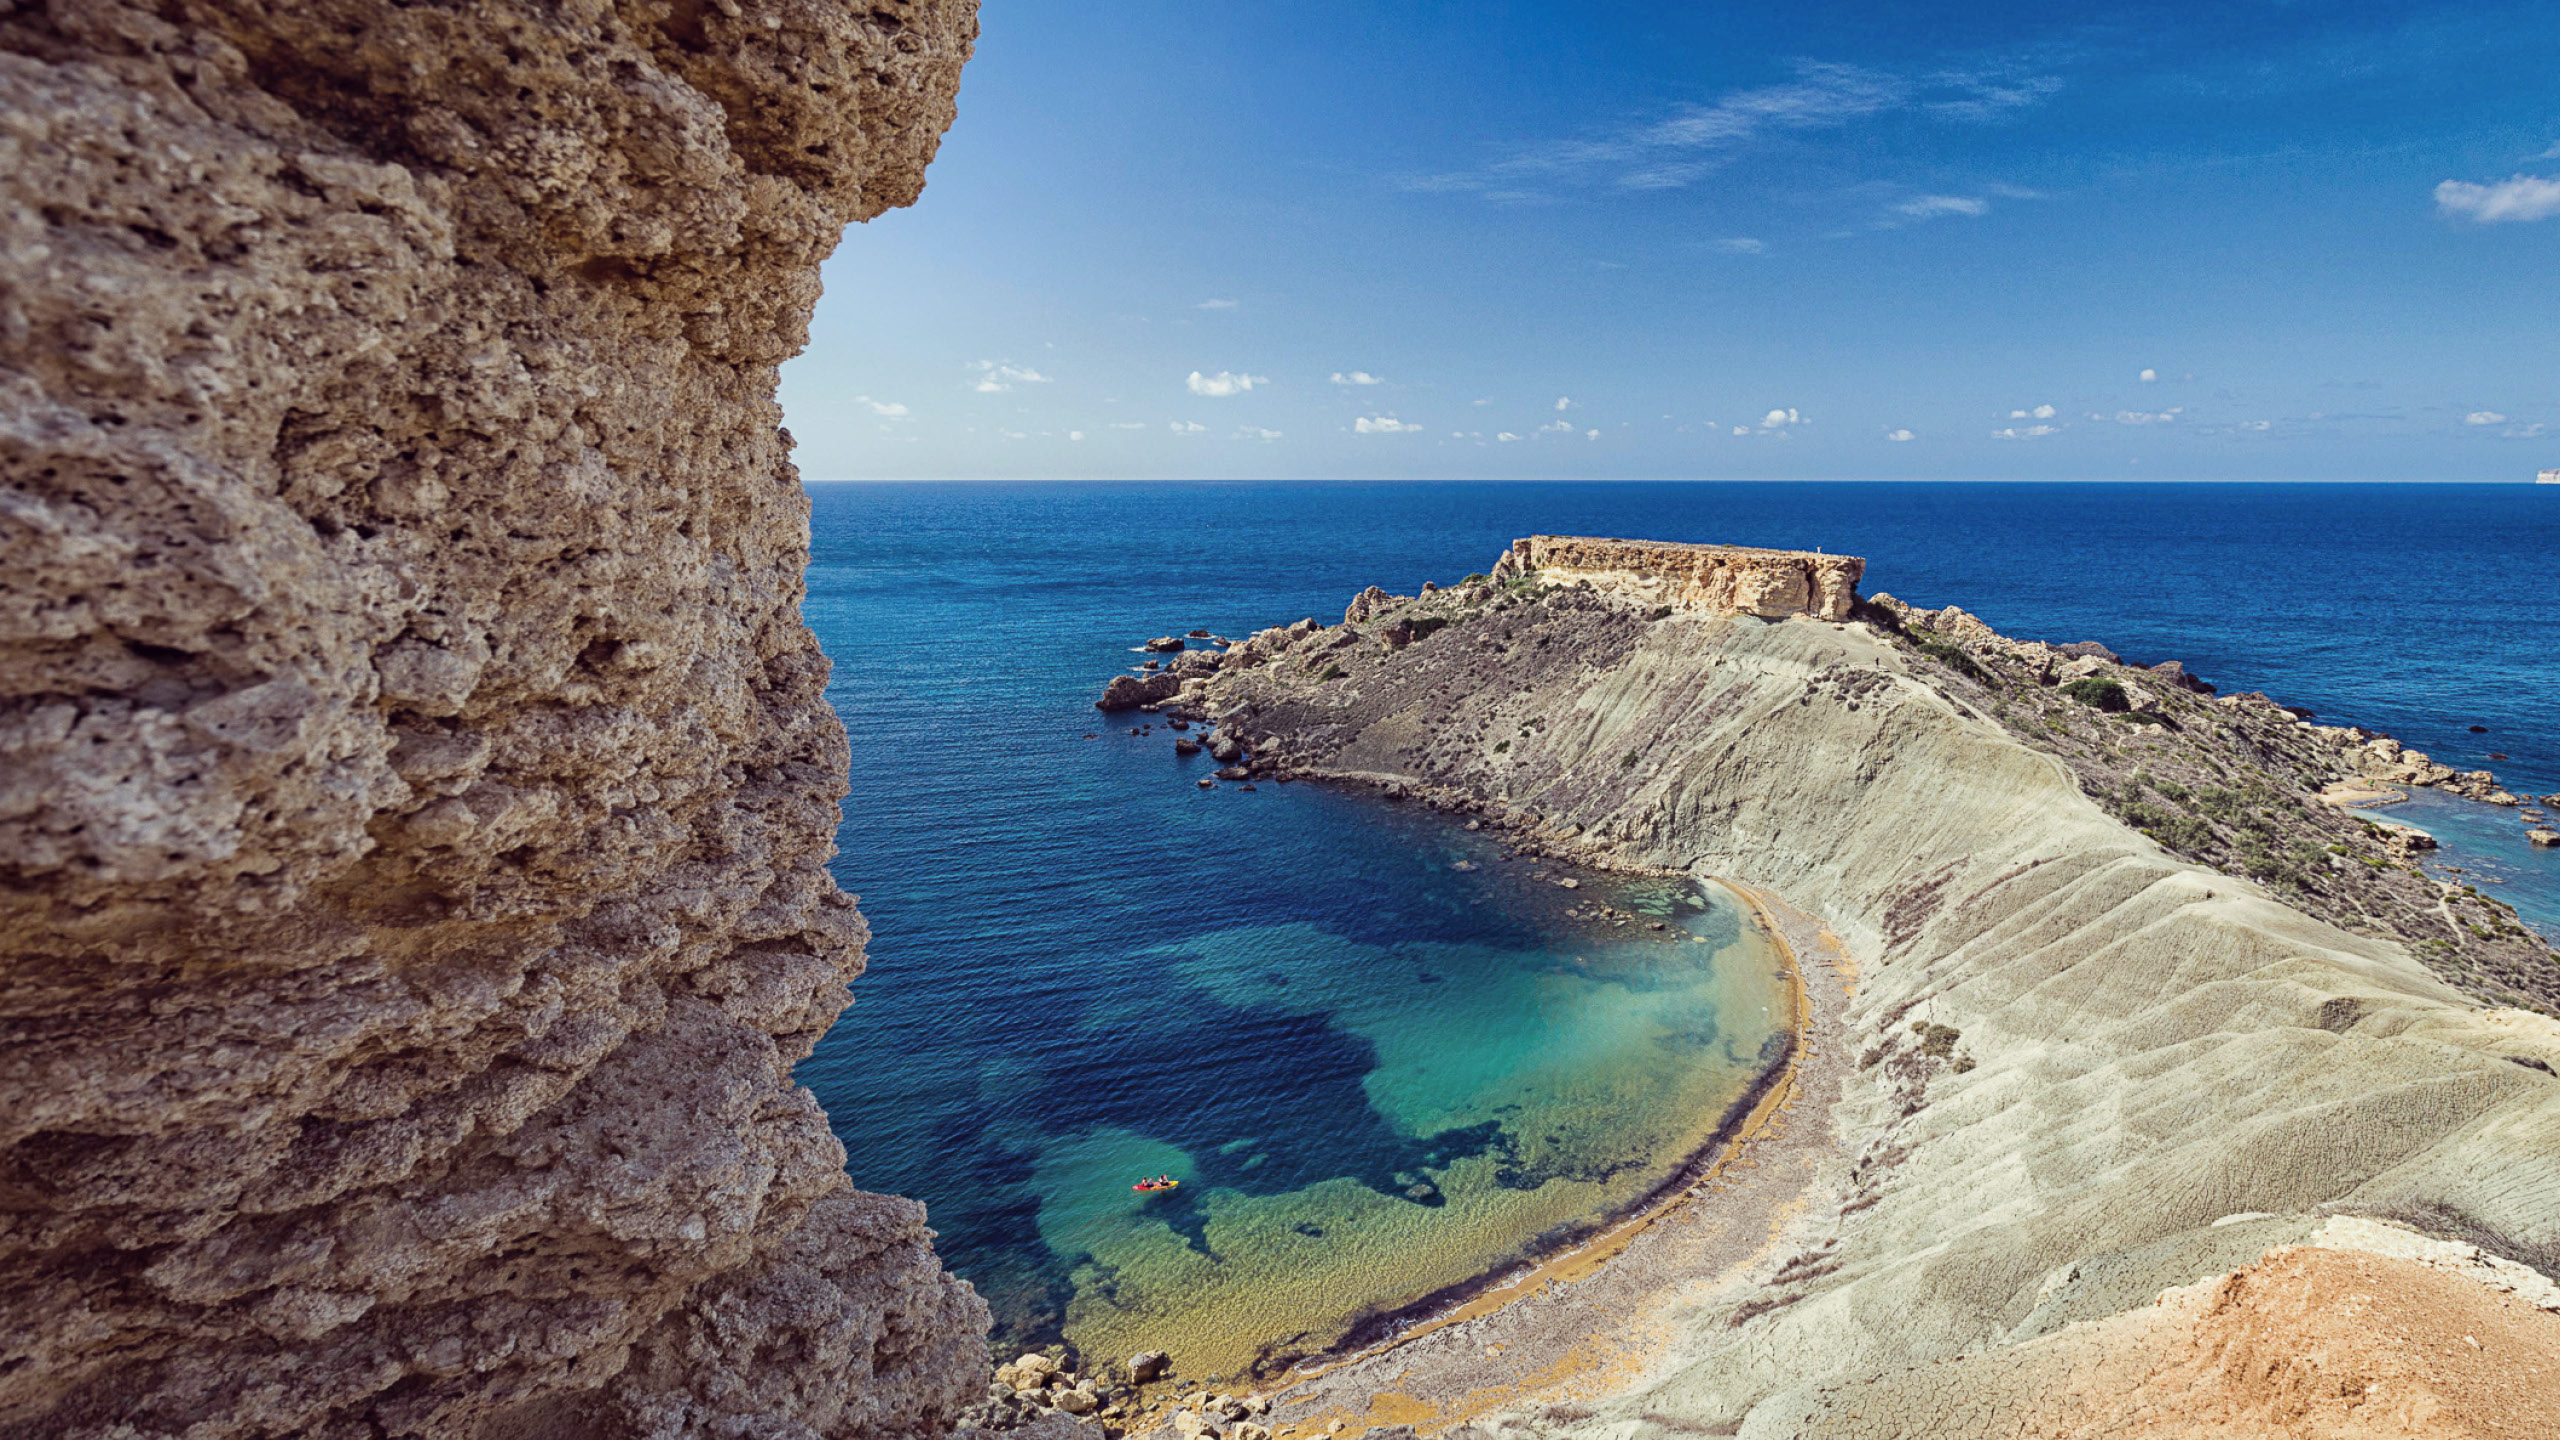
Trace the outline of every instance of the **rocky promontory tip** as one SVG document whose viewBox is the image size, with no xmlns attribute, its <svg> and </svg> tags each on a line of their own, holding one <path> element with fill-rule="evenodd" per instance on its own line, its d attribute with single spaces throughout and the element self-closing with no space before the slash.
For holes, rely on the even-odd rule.
<svg viewBox="0 0 2560 1440">
<path fill-rule="evenodd" d="M 1516 540 L 1491 575 L 1497 584 L 1535 571 L 1555 583 L 1584 583 L 1646 603 L 1705 613 L 1776 618 L 1801 614 L 1834 621 L 1847 619 L 1858 598 L 1856 588 L 1866 563 L 1859 557 L 1730 545 L 1542 535 Z"/>
</svg>

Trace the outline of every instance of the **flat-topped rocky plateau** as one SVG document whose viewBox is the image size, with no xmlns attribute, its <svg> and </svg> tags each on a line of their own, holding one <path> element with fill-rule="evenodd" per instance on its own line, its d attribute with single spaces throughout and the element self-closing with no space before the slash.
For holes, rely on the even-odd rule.
<svg viewBox="0 0 2560 1440">
<path fill-rule="evenodd" d="M 2261 695 L 2215 695 L 2175 665 L 2132 666 L 2098 645 L 2011 641 L 1964 613 L 1856 597 L 1861 566 L 1848 557 L 1539 536 L 1516 544 L 1489 573 L 1409 597 L 1364 591 L 1337 626 L 1303 621 L 1115 683 L 1107 701 L 1207 721 L 1247 774 L 1350 782 L 1473 815 L 1528 851 L 1609 867 L 1710 874 L 1765 891 L 1840 954 L 1804 975 L 1843 999 L 1817 1007 L 1796 1115 L 1823 1143 L 1737 1259 L 1656 1226 L 1611 1264 L 1645 1279 L 1502 1309 L 1282 1389 L 1268 1420 L 1286 1436 L 1340 1421 L 1596 1435 L 2039 1435 L 2560 1433 L 2560 962 L 2500 903 L 2420 873 L 2407 835 L 2338 808 L 2336 785 L 2438 783 L 2496 798 L 2493 777 L 2455 775 L 2366 732 L 2317 725 Z M 1578 1340 L 1617 1356 L 1605 1370 L 1511 1362 Z"/>
</svg>

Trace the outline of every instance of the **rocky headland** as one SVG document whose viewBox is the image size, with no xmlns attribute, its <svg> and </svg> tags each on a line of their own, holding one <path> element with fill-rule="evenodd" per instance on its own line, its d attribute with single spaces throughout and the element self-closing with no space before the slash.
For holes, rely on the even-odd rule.
<svg viewBox="0 0 2560 1440">
<path fill-rule="evenodd" d="M 809 515 L 775 403 L 776 366 L 802 346 L 824 259 L 847 226 L 917 197 L 976 33 L 969 0 L 506 4 L 85 2 L 0 5 L 0 1017 L 0 1433 L 34 1437 L 932 1436 L 983 1393 L 986 1307 L 936 1262 L 920 1205 L 853 1190 L 825 1116 L 791 1071 L 845 1006 L 867 935 L 826 872 L 848 760 L 817 643 L 798 617 Z"/>
<path fill-rule="evenodd" d="M 2334 1433 L 2493 1434 L 2560 1423 L 2560 958 L 2499 902 L 2417 868 L 2417 839 L 2333 803 L 2384 785 L 2436 784 L 2499 801 L 2493 777 L 2458 775 L 2369 732 L 2321 725 L 2260 695 L 2218 695 L 2175 664 L 2131 665 L 2101 645 L 2011 641 L 1962 612 L 1856 598 L 1859 563 L 1845 557 L 1536 536 L 1481 575 L 1411 597 L 1364 591 L 1335 626 L 1303 620 L 1126 680 L 1106 700 L 1203 725 L 1248 775 L 1350 782 L 1469 814 L 1523 850 L 1605 867 L 1711 874 L 1765 892 L 1796 944 L 1815 1005 L 1783 1150 L 1733 1183 L 1734 1204 L 1785 1171 L 1735 1234 L 1716 1231 L 1717 1194 L 1637 1239 L 1604 1273 L 1280 1389 L 1267 1421 L 1282 1436 L 1394 1423 L 1545 1434 L 1934 1435 L 2275 1434 L 2313 1414 Z M 2324 1330 L 2340 1296 L 2381 1293 L 2371 1327 Z M 2466 1368 L 2441 1356 L 2497 1328 L 2500 1363 Z M 1745 555 L 1765 578 L 1727 583 Z M 1220 1428 L 1194 1406 L 1182 1429 Z"/>
</svg>

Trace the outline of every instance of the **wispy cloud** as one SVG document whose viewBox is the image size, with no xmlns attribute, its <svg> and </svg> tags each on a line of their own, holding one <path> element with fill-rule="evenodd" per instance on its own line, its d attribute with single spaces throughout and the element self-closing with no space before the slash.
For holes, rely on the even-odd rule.
<svg viewBox="0 0 2560 1440">
<path fill-rule="evenodd" d="M 1538 433 L 1572 433 L 1577 427 L 1572 421 L 1560 418 L 1551 423 L 1538 427 Z"/>
<path fill-rule="evenodd" d="M 1008 361 L 980 360 L 972 368 L 979 373 L 971 388 L 978 393 L 998 393 L 1009 391 L 1015 384 L 1050 383 L 1052 378 L 1028 367 L 1018 366 Z"/>
<path fill-rule="evenodd" d="M 1496 433 L 1497 442 L 1506 443 L 1514 443 L 1523 439 L 1520 435 L 1506 431 Z"/>
<path fill-rule="evenodd" d="M 1213 298 L 1198 303 L 1195 308 L 1203 310 L 1225 310 L 1238 308 L 1239 302 L 1233 299 Z"/>
<path fill-rule="evenodd" d="M 2447 179 L 2434 189 L 2434 199 L 2442 212 L 2484 224 L 2541 220 L 2560 213 L 2560 179 L 2534 177 L 2519 174 L 2504 181 L 2486 185 Z"/>
<path fill-rule="evenodd" d="M 1538 145 L 1479 169 L 1408 177 L 1400 182 L 1408 190 L 1477 193 L 1489 199 L 1523 200 L 1541 183 L 1600 184 L 1636 192 L 1679 188 L 1693 183 L 1754 144 L 1790 134 L 1837 129 L 1874 117 L 1911 110 L 1959 122 L 1990 120 L 2040 103 L 2063 86 L 2058 76 L 2022 73 L 2014 64 L 1904 75 L 1840 62 L 1799 61 L 1791 81 L 1730 92 L 1713 100 L 1680 104 L 1665 115 L 1598 137 Z"/>
<path fill-rule="evenodd" d="M 2507 423 L 2508 417 L 2502 413 L 2486 410 L 2482 410 L 2465 414 L 2464 424 L 2474 426 L 2487 426 Z"/>
<path fill-rule="evenodd" d="M 1981 198 L 1930 194 L 1916 197 L 1893 207 L 1897 214 L 1914 220 L 1925 220 L 1954 215 L 1974 217 L 1987 213 L 1990 207 L 1988 201 Z"/>
<path fill-rule="evenodd" d="M 2039 438 L 2059 433 L 2063 427 L 2044 424 L 2022 427 L 2009 427 L 1991 432 L 1993 438 L 2008 440 Z"/>
<path fill-rule="evenodd" d="M 2146 425 L 2172 423 L 2185 407 L 2172 407 L 2162 412 L 2148 412 L 2129 410 L 2120 410 L 2114 413 L 2113 420 L 2120 425 Z M 2093 419 L 2102 418 L 2094 415 Z"/>
<path fill-rule="evenodd" d="M 1886 432 L 1885 439 L 1894 442 L 1912 442 L 1916 437 L 1914 432 L 1907 428 L 1898 428 Z"/>
<path fill-rule="evenodd" d="M 1356 433 L 1366 434 L 1377 433 L 1383 434 L 1418 433 L 1425 427 L 1419 424 L 1400 421 L 1391 415 L 1357 418 L 1353 427 Z"/>
<path fill-rule="evenodd" d="M 868 408 L 872 414 L 884 417 L 905 417 L 910 414 L 909 407 L 901 402 L 891 402 L 876 400 L 866 395 L 855 396 L 856 403 Z"/>
<path fill-rule="evenodd" d="M 1728 237 L 1713 242 L 1712 248 L 1727 254 L 1752 255 L 1765 253 L 1767 246 L 1762 240 L 1751 237 Z"/>
<path fill-rule="evenodd" d="M 1341 386 L 1371 386 L 1384 383 L 1382 378 L 1368 372 L 1355 370 L 1347 372 L 1333 372 L 1330 377 L 1330 383 Z"/>
<path fill-rule="evenodd" d="M 1196 369 L 1187 377 L 1186 386 L 1195 395 L 1220 398 L 1229 397 L 1252 390 L 1255 386 L 1269 383 L 1269 378 L 1221 370 L 1214 375 L 1206 375 Z"/>
<path fill-rule="evenodd" d="M 1109 428 L 1116 430 L 1140 430 L 1148 428 L 1145 422 L 1111 422 Z"/>
<path fill-rule="evenodd" d="M 1282 432 L 1275 429 L 1269 429 L 1252 426 L 1240 426 L 1236 433 L 1236 438 L 1256 441 L 1266 443 L 1276 441 L 1282 437 Z"/>
<path fill-rule="evenodd" d="M 1195 435 L 1205 433 L 1208 427 L 1199 423 L 1177 420 L 1168 423 L 1168 428 L 1176 434 Z"/>
<path fill-rule="evenodd" d="M 2056 407 L 2047 403 L 2037 405 L 2029 409 L 2015 409 L 2010 412 L 2009 418 L 2047 420 L 2054 418 L 2057 413 Z"/>
</svg>

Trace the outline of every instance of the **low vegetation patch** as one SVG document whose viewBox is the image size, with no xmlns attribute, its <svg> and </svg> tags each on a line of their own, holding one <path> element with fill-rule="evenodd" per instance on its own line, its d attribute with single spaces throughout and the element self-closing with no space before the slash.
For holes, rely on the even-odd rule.
<svg viewBox="0 0 2560 1440">
<path fill-rule="evenodd" d="M 2060 693 L 2089 707 L 2111 713 L 2125 713 L 2130 711 L 2130 701 L 2122 685 L 2110 677 L 2090 676 L 2068 682 L 2060 687 Z"/>
<path fill-rule="evenodd" d="M 1917 648 L 1924 654 L 1962 675 L 1987 685 L 1992 683 L 1991 677 L 1973 657 L 1958 647 L 1944 641 L 1932 639 L 1920 642 Z"/>
</svg>

